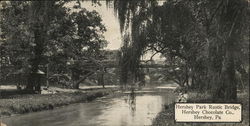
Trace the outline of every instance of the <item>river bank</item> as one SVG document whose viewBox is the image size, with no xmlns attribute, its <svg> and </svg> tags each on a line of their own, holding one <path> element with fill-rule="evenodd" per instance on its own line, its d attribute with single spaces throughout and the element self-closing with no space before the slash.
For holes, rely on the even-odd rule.
<svg viewBox="0 0 250 126">
<path fill-rule="evenodd" d="M 85 90 L 81 90 L 73 92 L 63 92 L 52 94 L 33 94 L 17 95 L 10 97 L 6 98 L 2 98 L 0 101 L 0 117 L 11 116 L 11 115 L 20 114 L 26 113 L 52 109 L 56 107 L 59 107 L 75 103 L 83 102 L 87 102 L 103 96 L 108 95 L 114 92 L 116 90 L 113 88 L 106 88 L 108 89 L 103 89 Z"/>
<path fill-rule="evenodd" d="M 156 88 L 147 88 L 147 87 L 140 90 L 135 90 L 133 95 L 132 91 L 125 91 L 119 90 L 112 94 L 102 97 L 96 99 L 90 102 L 84 103 L 78 103 L 56 108 L 52 110 L 46 111 L 36 112 L 30 113 L 4 118 L 3 117 L 1 121 L 9 126 L 42 126 L 46 125 L 53 126 L 98 126 L 102 125 L 109 126 L 149 126 L 153 123 L 151 122 L 162 109 L 164 104 L 169 104 L 174 101 L 173 90 L 165 88 L 160 89 Z"/>
<path fill-rule="evenodd" d="M 210 123 L 175 123 L 174 120 L 174 103 L 167 105 L 165 105 L 165 107 L 156 117 L 153 121 L 153 122 L 152 126 L 209 126 L 212 124 Z M 229 126 L 248 126 L 249 124 L 249 96 L 247 92 L 243 92 L 245 93 L 239 93 L 238 96 L 238 100 L 243 106 L 243 112 L 242 116 L 243 120 L 241 123 L 214 123 L 211 125 L 216 126 L 224 125 Z M 188 103 L 189 102 L 209 102 L 211 98 L 207 95 L 203 93 L 191 92 L 193 93 L 189 93 Z"/>
</svg>

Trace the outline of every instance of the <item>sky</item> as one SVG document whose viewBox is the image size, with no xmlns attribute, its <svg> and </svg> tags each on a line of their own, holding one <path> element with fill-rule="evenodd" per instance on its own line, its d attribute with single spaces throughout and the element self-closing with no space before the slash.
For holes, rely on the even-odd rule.
<svg viewBox="0 0 250 126">
<path fill-rule="evenodd" d="M 83 7 L 90 11 L 96 10 L 100 15 L 103 21 L 102 22 L 105 26 L 107 28 L 107 32 L 104 33 L 104 35 L 105 39 L 109 42 L 108 46 L 105 48 L 108 49 L 112 50 L 119 49 L 121 46 L 121 41 L 122 43 L 121 37 L 119 21 L 118 20 L 114 13 L 113 8 L 107 8 L 106 5 L 106 1 L 100 1 L 101 5 L 92 4 L 92 2 L 91 1 L 87 1 L 82 3 L 82 7 Z"/>
<path fill-rule="evenodd" d="M 120 31 L 120 27 L 118 18 L 115 16 L 113 8 L 108 8 L 106 5 L 106 1 L 100 1 L 100 3 L 101 5 L 94 4 L 93 5 L 91 1 L 85 1 L 81 3 L 81 5 L 82 7 L 88 9 L 86 10 L 92 11 L 94 10 L 98 12 L 100 15 L 103 21 L 102 22 L 105 26 L 107 30 L 104 34 L 105 39 L 108 41 L 108 44 L 106 48 L 104 49 L 115 50 L 120 49 L 120 48 L 122 44 L 122 39 Z M 146 60 L 150 58 L 152 54 L 152 52 L 149 52 L 143 56 L 143 59 Z M 159 54 L 155 55 L 153 59 L 158 59 L 156 60 L 162 59 L 162 57 L 161 59 Z M 68 6 L 72 7 L 74 4 L 75 3 L 70 3 Z M 162 4 L 164 2 L 162 1 L 158 4 Z"/>
</svg>

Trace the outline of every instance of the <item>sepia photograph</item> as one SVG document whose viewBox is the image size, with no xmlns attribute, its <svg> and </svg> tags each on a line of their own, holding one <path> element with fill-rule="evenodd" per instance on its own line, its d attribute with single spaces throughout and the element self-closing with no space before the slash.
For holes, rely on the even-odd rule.
<svg viewBox="0 0 250 126">
<path fill-rule="evenodd" d="M 245 0 L 28 0 L 1 0 L 0 5 L 0 126 L 249 126 L 249 76 L 250 0 Z"/>
</svg>

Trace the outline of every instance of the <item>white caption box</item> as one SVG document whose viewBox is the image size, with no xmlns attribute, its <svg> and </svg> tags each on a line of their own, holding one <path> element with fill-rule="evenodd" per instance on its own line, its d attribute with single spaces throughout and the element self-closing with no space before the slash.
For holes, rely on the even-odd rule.
<svg viewBox="0 0 250 126">
<path fill-rule="evenodd" d="M 240 104 L 234 103 L 230 104 L 232 103 L 176 103 L 175 106 L 175 121 L 178 122 L 241 122 L 242 120 L 242 105 Z"/>
</svg>

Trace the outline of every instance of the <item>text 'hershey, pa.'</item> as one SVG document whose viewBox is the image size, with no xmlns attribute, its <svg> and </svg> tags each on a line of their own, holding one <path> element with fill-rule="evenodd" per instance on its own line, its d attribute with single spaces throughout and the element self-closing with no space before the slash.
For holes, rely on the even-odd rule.
<svg viewBox="0 0 250 126">
<path fill-rule="evenodd" d="M 242 114 L 241 116 L 242 109 L 242 105 L 233 103 L 234 104 L 224 103 L 217 104 L 209 103 L 176 103 L 175 106 L 175 121 L 178 122 L 241 122 L 242 120 Z"/>
</svg>

